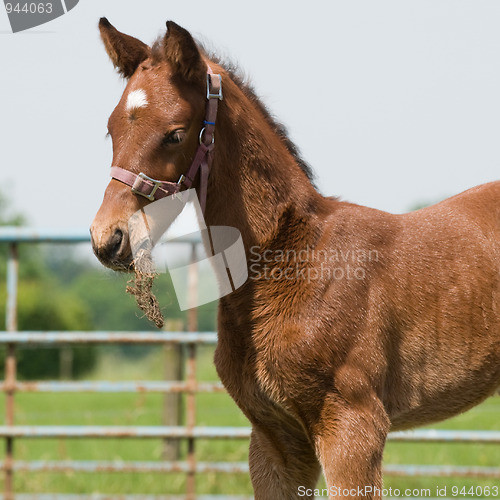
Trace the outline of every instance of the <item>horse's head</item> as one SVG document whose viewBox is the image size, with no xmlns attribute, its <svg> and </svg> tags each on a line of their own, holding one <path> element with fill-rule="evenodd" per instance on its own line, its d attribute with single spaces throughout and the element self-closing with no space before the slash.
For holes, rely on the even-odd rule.
<svg viewBox="0 0 500 500">
<path fill-rule="evenodd" d="M 189 167 L 196 150 L 204 117 L 206 97 L 207 65 L 191 35 L 173 22 L 167 22 L 167 32 L 164 38 L 150 47 L 137 39 L 117 31 L 104 17 L 98 24 L 107 53 L 122 76 L 128 80 L 124 93 L 109 119 L 108 129 L 113 145 L 113 165 L 130 172 L 134 175 L 142 173 L 151 178 L 175 183 Z M 128 221 L 130 216 L 150 202 L 143 195 L 134 193 L 128 185 L 113 178 L 106 189 L 103 201 L 91 227 L 92 243 L 95 254 L 103 264 L 114 269 L 129 269 L 132 258 L 128 235 Z"/>
</svg>

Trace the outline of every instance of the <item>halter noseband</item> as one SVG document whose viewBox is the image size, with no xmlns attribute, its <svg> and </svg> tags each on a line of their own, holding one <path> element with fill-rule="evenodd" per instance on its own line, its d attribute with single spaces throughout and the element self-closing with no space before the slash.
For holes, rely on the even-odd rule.
<svg viewBox="0 0 500 500">
<path fill-rule="evenodd" d="M 223 99 L 221 75 L 213 73 L 211 69 L 207 64 L 207 100 L 204 124 L 199 135 L 199 144 L 190 167 L 185 174 L 181 175 L 177 182 L 162 181 L 153 179 L 142 173 L 136 174 L 117 166 L 111 166 L 111 177 L 131 187 L 133 193 L 145 197 L 151 202 L 178 193 L 183 185 L 190 188 L 199 170 L 200 172 L 200 205 L 204 213 L 205 210 L 209 170 L 213 159 L 215 122 L 217 114 L 218 101 Z"/>
</svg>

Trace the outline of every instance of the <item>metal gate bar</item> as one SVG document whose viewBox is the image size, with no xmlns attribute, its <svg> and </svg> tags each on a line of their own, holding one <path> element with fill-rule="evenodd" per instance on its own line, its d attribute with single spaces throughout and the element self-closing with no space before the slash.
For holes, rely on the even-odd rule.
<svg viewBox="0 0 500 500">
<path fill-rule="evenodd" d="M 135 495 L 125 495 L 89 494 L 83 495 L 75 494 L 16 494 L 16 500 L 186 500 L 186 496 L 174 495 L 143 495 L 139 494 Z M 254 496 L 235 496 L 213 495 L 197 495 L 196 500 L 254 500 Z"/>
<path fill-rule="evenodd" d="M 134 438 L 215 439 L 249 439 L 251 431 L 250 427 L 207 427 L 197 426 L 193 427 L 181 426 L 0 426 L 0 437 L 23 438 L 111 438 Z M 388 441 L 393 442 L 461 443 L 500 444 L 500 431 L 460 431 L 418 430 L 416 431 L 394 432 L 389 434 Z"/>
<path fill-rule="evenodd" d="M 16 461 L 14 467 L 14 471 L 45 472 L 84 472 L 91 473 L 98 472 L 157 473 L 188 473 L 190 470 L 190 466 L 187 461 L 163 462 L 144 462 L 128 461 L 124 462 L 110 461 L 68 461 Z M 241 473 L 248 474 L 249 467 L 247 462 L 197 462 L 196 467 L 196 473 Z"/>
<path fill-rule="evenodd" d="M 191 467 L 187 461 L 165 462 L 141 462 L 129 461 L 125 462 L 107 461 L 34 461 L 30 462 L 16 461 L 13 468 L 14 471 L 25 472 L 69 472 L 92 473 L 98 472 L 135 473 L 188 473 Z M 384 475 L 405 477 L 410 476 L 427 477 L 500 478 L 500 469 L 496 467 L 451 466 L 393 464 L 384 466 L 383 471 Z M 210 473 L 249 474 L 249 467 L 247 462 L 197 462 L 195 469 L 196 474 Z"/>
<path fill-rule="evenodd" d="M 199 427 L 177 426 L 0 426 L 0 437 L 17 438 L 73 438 L 119 438 L 162 439 L 167 438 L 182 439 L 249 439 L 251 430 L 247 427 Z"/>
<path fill-rule="evenodd" d="M 62 392 L 69 393 L 73 392 L 90 393 L 121 393 L 119 392 L 134 393 L 150 392 L 159 393 L 181 393 L 186 392 L 192 389 L 191 384 L 180 381 L 70 381 L 31 381 L 27 382 L 16 382 L 13 387 L 15 391 L 24 392 Z M 220 382 L 197 382 L 194 387 L 195 391 L 199 393 L 204 393 L 225 392 L 225 389 Z M 6 383 L 0 383 L 0 391 L 6 391 L 7 387 Z"/>
</svg>

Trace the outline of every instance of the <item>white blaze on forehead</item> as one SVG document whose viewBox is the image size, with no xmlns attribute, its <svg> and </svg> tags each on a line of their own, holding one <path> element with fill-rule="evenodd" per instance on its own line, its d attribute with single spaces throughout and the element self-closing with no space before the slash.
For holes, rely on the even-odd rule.
<svg viewBox="0 0 500 500">
<path fill-rule="evenodd" d="M 128 94 L 126 104 L 126 110 L 131 111 L 138 108 L 145 107 L 149 104 L 147 98 L 145 91 L 143 89 L 139 89 L 133 91 Z"/>
</svg>

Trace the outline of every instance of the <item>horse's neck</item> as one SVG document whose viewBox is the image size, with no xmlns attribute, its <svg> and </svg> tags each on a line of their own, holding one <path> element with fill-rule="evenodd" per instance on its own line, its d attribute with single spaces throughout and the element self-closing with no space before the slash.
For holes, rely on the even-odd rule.
<svg viewBox="0 0 500 500">
<path fill-rule="evenodd" d="M 303 221 L 310 218 L 313 208 L 321 198 L 283 141 L 259 109 L 232 81 L 224 87 L 224 100 L 217 120 L 215 157 L 209 184 L 206 219 L 207 225 L 225 225 L 239 229 L 246 248 L 256 245 L 265 246 L 278 237 L 284 218 L 295 217 Z"/>
</svg>

